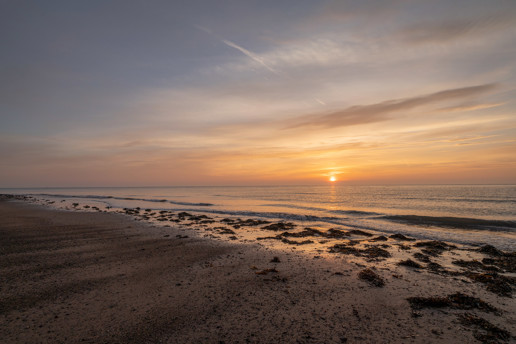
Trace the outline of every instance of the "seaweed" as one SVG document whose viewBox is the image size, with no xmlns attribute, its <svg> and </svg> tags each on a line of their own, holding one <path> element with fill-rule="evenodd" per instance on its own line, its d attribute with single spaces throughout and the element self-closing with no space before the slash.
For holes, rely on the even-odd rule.
<svg viewBox="0 0 516 344">
<path fill-rule="evenodd" d="M 503 256 L 504 254 L 504 253 L 493 246 L 491 245 L 484 245 L 478 249 L 478 252 L 484 253 L 493 256 Z"/>
<path fill-rule="evenodd" d="M 486 312 L 499 313 L 499 310 L 481 299 L 458 292 L 457 293 L 448 295 L 447 297 L 410 297 L 406 299 L 410 304 L 411 308 L 418 310 L 425 308 L 448 308 L 466 310 L 477 309 Z"/>
<path fill-rule="evenodd" d="M 369 237 L 373 236 L 373 234 L 360 230 L 355 230 L 357 229 L 346 232 L 350 235 L 356 235 Z"/>
<path fill-rule="evenodd" d="M 255 272 L 255 274 L 260 275 L 267 275 L 269 273 L 278 273 L 278 271 L 274 268 L 270 268 L 268 269 L 263 269 L 265 270 Z"/>
<path fill-rule="evenodd" d="M 309 228 L 305 228 L 303 231 L 294 233 L 286 232 L 282 233 L 281 236 L 286 237 L 296 237 L 298 238 L 310 236 L 324 236 L 324 233 L 316 229 Z"/>
<path fill-rule="evenodd" d="M 452 263 L 461 267 L 476 270 L 484 270 L 486 271 L 497 272 L 501 270 L 495 266 L 491 266 L 483 264 L 483 263 L 476 260 L 467 261 L 465 260 L 453 260 Z"/>
<path fill-rule="evenodd" d="M 430 263 L 431 261 L 429 256 L 421 253 L 419 252 L 417 252 L 413 254 L 413 257 L 418 260 L 425 263 Z"/>
<path fill-rule="evenodd" d="M 375 242 L 382 241 L 386 241 L 388 240 L 387 237 L 383 236 L 380 236 L 373 238 L 368 241 Z"/>
<path fill-rule="evenodd" d="M 219 234 L 229 234 L 233 235 L 236 234 L 234 231 L 228 228 L 223 228 L 219 230 Z"/>
<path fill-rule="evenodd" d="M 511 334 L 506 330 L 500 328 L 492 324 L 486 320 L 470 313 L 467 313 L 459 315 L 459 319 L 463 325 L 475 327 L 481 330 L 478 332 L 474 332 L 474 337 L 478 340 L 484 343 L 500 343 L 500 341 L 507 341 L 511 338 Z"/>
<path fill-rule="evenodd" d="M 419 269 L 422 268 L 423 268 L 423 266 L 416 262 L 410 259 L 406 259 L 408 260 L 401 261 L 397 263 L 397 265 L 410 267 Z"/>
<path fill-rule="evenodd" d="M 300 241 L 291 240 L 284 238 L 280 240 L 282 241 L 282 242 L 287 244 L 294 245 L 304 245 L 314 243 L 312 240 L 308 240 Z"/>
<path fill-rule="evenodd" d="M 419 242 L 414 245 L 416 247 L 423 247 L 422 252 L 435 257 L 436 256 L 440 255 L 445 251 L 457 248 L 455 245 L 448 244 L 444 242 L 440 241 L 426 241 L 424 242 Z"/>
<path fill-rule="evenodd" d="M 381 277 L 371 269 L 368 268 L 363 270 L 358 274 L 359 279 L 364 280 L 368 282 L 372 285 L 378 287 L 382 287 L 386 284 L 385 283 L 382 277 Z"/>
<path fill-rule="evenodd" d="M 504 271 L 513 273 L 516 272 L 516 256 L 513 255 L 513 253 L 508 253 L 510 254 L 505 254 L 504 256 L 492 258 L 484 258 L 482 261 L 483 264 L 486 264 L 494 266 Z"/>
<path fill-rule="evenodd" d="M 261 228 L 265 230 L 280 231 L 285 231 L 293 229 L 296 225 L 292 223 L 288 222 L 277 222 L 279 223 L 271 224 L 263 227 Z"/>
<path fill-rule="evenodd" d="M 415 241 L 416 239 L 408 237 L 402 234 L 398 233 L 394 234 L 389 237 L 392 239 L 403 241 Z"/>
<path fill-rule="evenodd" d="M 498 295 L 508 297 L 512 297 L 512 285 L 516 284 L 515 278 L 506 277 L 495 272 L 489 273 L 470 273 L 472 272 L 464 274 L 473 281 L 485 284 L 487 290 Z"/>
<path fill-rule="evenodd" d="M 365 249 L 359 249 L 349 246 L 345 244 L 337 244 L 329 249 L 329 252 L 334 253 L 341 253 L 370 258 L 387 258 L 391 256 L 389 252 L 379 247 L 372 247 Z"/>
<path fill-rule="evenodd" d="M 341 238 L 349 236 L 349 234 L 348 233 L 338 229 L 330 228 L 329 230 L 324 233 L 324 236 L 328 238 Z"/>
</svg>

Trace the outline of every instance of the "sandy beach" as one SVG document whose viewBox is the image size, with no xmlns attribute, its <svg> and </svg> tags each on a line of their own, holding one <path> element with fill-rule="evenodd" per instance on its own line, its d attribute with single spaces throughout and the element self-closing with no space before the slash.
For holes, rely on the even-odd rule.
<svg viewBox="0 0 516 344">
<path fill-rule="evenodd" d="M 16 200 L 2 199 L 0 203 L 0 335 L 3 343 L 354 343 L 439 343 L 510 342 L 515 340 L 516 304 L 512 297 L 514 278 L 506 278 L 504 284 L 484 283 L 480 280 L 491 275 L 474 271 L 471 261 L 452 273 L 444 268 L 431 270 L 430 263 L 396 264 L 361 248 L 352 251 L 352 245 L 335 246 L 332 254 L 313 255 L 293 249 L 279 249 L 266 244 L 233 242 L 203 237 L 196 232 L 179 226 L 159 227 L 136 221 L 126 215 L 100 212 L 78 212 L 54 210 Z M 393 238 L 386 238 L 390 243 L 389 253 L 396 258 L 419 253 L 421 248 L 430 254 L 434 248 L 409 242 L 395 246 Z M 513 258 L 506 253 L 474 251 L 484 263 L 499 271 L 502 261 L 512 264 Z M 431 258 L 433 262 L 440 262 L 463 253 L 444 248 Z"/>
</svg>

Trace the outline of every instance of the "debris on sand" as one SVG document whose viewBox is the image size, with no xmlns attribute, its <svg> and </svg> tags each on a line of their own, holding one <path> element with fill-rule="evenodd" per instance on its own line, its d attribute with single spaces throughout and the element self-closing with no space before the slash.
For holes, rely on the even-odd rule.
<svg viewBox="0 0 516 344">
<path fill-rule="evenodd" d="M 243 221 L 238 222 L 238 225 L 243 226 L 257 226 L 270 223 L 269 221 L 252 219 L 248 219 Z"/>
<path fill-rule="evenodd" d="M 422 268 L 423 268 L 423 266 L 416 262 L 410 259 L 406 259 L 408 260 L 401 261 L 397 263 L 397 265 L 410 267 L 419 269 Z"/>
<path fill-rule="evenodd" d="M 315 243 L 311 240 L 298 241 L 292 240 L 291 240 L 284 238 L 280 240 L 282 241 L 282 242 L 287 244 L 294 245 L 303 245 Z"/>
<path fill-rule="evenodd" d="M 295 228 L 296 226 L 295 224 L 288 222 L 280 222 L 272 224 L 262 227 L 262 229 L 276 231 L 287 231 Z"/>
<path fill-rule="evenodd" d="M 390 236 L 391 240 L 392 239 L 403 241 L 415 241 L 415 239 L 411 238 L 399 233 L 397 233 Z"/>
<path fill-rule="evenodd" d="M 371 239 L 369 239 L 369 241 L 374 242 L 383 241 L 387 241 L 388 239 L 387 237 L 383 236 L 379 236 Z"/>
<path fill-rule="evenodd" d="M 478 252 L 484 253 L 493 256 L 503 256 L 504 254 L 504 253 L 493 246 L 491 245 L 484 245 L 478 249 Z"/>
<path fill-rule="evenodd" d="M 516 255 L 507 255 L 505 256 L 494 258 L 484 258 L 481 263 L 494 266 L 506 272 L 516 273 Z"/>
<path fill-rule="evenodd" d="M 237 234 L 234 231 L 228 228 L 223 228 L 219 230 L 219 234 L 228 234 L 232 235 Z"/>
<path fill-rule="evenodd" d="M 382 287 L 386 284 L 385 283 L 382 277 L 381 277 L 371 269 L 368 268 L 363 270 L 358 274 L 359 279 L 364 280 L 368 282 L 372 285 L 378 287 Z"/>
<path fill-rule="evenodd" d="M 412 309 L 419 310 L 425 308 L 449 308 L 465 310 L 477 309 L 486 312 L 493 312 L 498 314 L 499 310 L 481 299 L 458 292 L 447 296 L 448 297 L 411 297 L 407 299 Z"/>
<path fill-rule="evenodd" d="M 350 235 L 356 235 L 369 237 L 373 236 L 373 234 L 360 230 L 355 230 L 357 229 L 346 232 Z"/>
<path fill-rule="evenodd" d="M 431 261 L 429 256 L 421 253 L 419 252 L 417 252 L 413 254 L 413 257 L 418 260 L 425 263 L 430 263 Z"/>
<path fill-rule="evenodd" d="M 507 341 L 511 339 L 511 334 L 506 330 L 500 328 L 492 324 L 486 320 L 470 313 L 468 313 L 459 315 L 459 318 L 462 324 L 467 326 L 474 327 L 481 331 L 474 332 L 474 337 L 478 340 L 484 343 L 499 343 L 502 341 Z"/>
<path fill-rule="evenodd" d="M 372 247 L 365 249 L 359 249 L 349 246 L 345 244 L 337 244 L 329 249 L 329 252 L 334 253 L 341 253 L 370 258 L 387 258 L 391 256 L 388 251 L 379 247 Z"/>
<path fill-rule="evenodd" d="M 268 269 L 263 269 L 265 270 L 255 272 L 255 274 L 260 275 L 267 275 L 269 273 L 278 273 L 278 271 L 274 268 L 270 268 Z"/>
<path fill-rule="evenodd" d="M 448 244 L 444 242 L 440 241 L 427 241 L 423 242 L 419 242 L 414 245 L 416 247 L 423 247 L 422 252 L 435 257 L 442 254 L 445 251 L 449 251 L 449 250 L 457 248 L 455 245 Z"/>
<path fill-rule="evenodd" d="M 324 236 L 328 238 L 341 238 L 349 236 L 349 235 L 347 232 L 340 230 L 332 228 L 331 228 L 327 231 L 326 231 Z"/>
<path fill-rule="evenodd" d="M 310 228 L 308 227 L 303 230 L 304 231 L 292 233 L 290 232 L 285 232 L 281 234 L 281 236 L 286 237 L 296 237 L 298 238 L 312 236 L 321 237 L 319 236 L 324 236 L 324 233 L 316 229 Z"/>
<path fill-rule="evenodd" d="M 486 265 L 481 262 L 477 260 L 465 261 L 467 260 L 456 260 L 452 261 L 453 264 L 465 268 L 472 270 L 484 270 L 486 271 L 497 272 L 501 270 L 495 266 Z"/>
<path fill-rule="evenodd" d="M 380 257 L 387 258 L 391 256 L 389 252 L 386 250 L 379 247 L 371 247 L 360 251 L 362 254 L 363 255 L 369 258 L 378 258 Z"/>
<path fill-rule="evenodd" d="M 516 278 L 512 277 L 507 277 L 499 274 L 495 272 L 489 273 L 473 273 L 465 273 L 465 276 L 476 282 L 482 283 L 486 285 L 486 289 L 489 291 L 499 295 L 499 296 L 512 297 L 512 285 L 516 285 Z"/>
<path fill-rule="evenodd" d="M 329 252 L 333 253 L 337 253 L 350 254 L 357 256 L 360 256 L 360 250 L 357 249 L 353 247 L 351 247 L 345 244 L 337 244 L 335 245 L 329 249 Z"/>
<path fill-rule="evenodd" d="M 434 262 L 431 262 L 427 264 L 427 269 L 431 271 L 430 272 L 438 274 L 453 275 L 460 275 L 460 273 L 456 272 L 452 272 L 445 269 L 439 264 Z"/>
<path fill-rule="evenodd" d="M 273 263 L 280 263 L 280 261 L 279 257 L 275 256 L 271 261 Z"/>
</svg>

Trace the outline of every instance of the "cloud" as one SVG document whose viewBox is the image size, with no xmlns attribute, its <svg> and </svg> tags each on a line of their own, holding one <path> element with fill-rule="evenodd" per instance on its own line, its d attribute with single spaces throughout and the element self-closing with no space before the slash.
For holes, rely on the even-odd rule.
<svg viewBox="0 0 516 344">
<path fill-rule="evenodd" d="M 484 84 L 475 86 L 446 90 L 422 96 L 403 99 L 390 100 L 379 103 L 367 105 L 360 105 L 349 107 L 343 110 L 333 112 L 328 114 L 305 116 L 298 118 L 289 120 L 290 124 L 284 129 L 290 129 L 307 126 L 322 127 L 332 127 L 349 126 L 377 122 L 384 121 L 390 119 L 389 115 L 395 112 L 401 112 L 411 110 L 418 107 L 430 104 L 449 100 L 469 97 L 485 93 L 492 90 L 498 86 L 495 84 Z"/>
<path fill-rule="evenodd" d="M 225 39 L 223 39 L 222 42 L 230 47 L 231 47 L 238 50 L 244 54 L 245 55 L 249 57 L 254 61 L 257 62 L 263 66 L 270 71 L 276 74 L 280 74 L 278 72 L 267 64 L 266 64 L 262 58 L 248 50 L 240 46 L 235 43 Z"/>
<path fill-rule="evenodd" d="M 274 69 L 265 62 L 263 58 L 252 52 L 235 43 L 220 36 L 214 33 L 209 29 L 199 25 L 194 26 L 200 30 L 205 32 L 224 43 L 226 45 L 239 51 L 254 61 L 260 64 L 271 72 L 279 75 L 279 72 Z"/>
<path fill-rule="evenodd" d="M 492 108 L 504 105 L 507 103 L 482 103 L 480 104 L 470 103 L 468 104 L 464 104 L 453 106 L 441 108 L 438 110 L 445 112 L 457 112 L 474 111 L 476 110 Z"/>
<path fill-rule="evenodd" d="M 436 43 L 441 43 L 451 41 L 469 36 L 474 36 L 477 40 L 479 35 L 486 34 L 499 31 L 513 25 L 516 19 L 514 15 L 502 14 L 498 13 L 480 17 L 460 19 L 459 18 L 430 22 L 421 22 L 407 26 L 399 31 L 399 35 L 403 41 L 413 44 Z"/>
</svg>

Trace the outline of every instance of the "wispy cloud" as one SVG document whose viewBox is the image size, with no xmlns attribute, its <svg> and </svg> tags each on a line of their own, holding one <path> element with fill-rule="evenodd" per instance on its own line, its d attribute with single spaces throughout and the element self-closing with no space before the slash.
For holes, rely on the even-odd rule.
<svg viewBox="0 0 516 344">
<path fill-rule="evenodd" d="M 238 50 L 244 54 L 245 55 L 249 57 L 256 62 L 257 62 L 263 66 L 270 71 L 276 74 L 280 74 L 278 72 L 267 64 L 266 64 L 262 58 L 248 50 L 240 46 L 235 43 L 225 39 L 223 39 L 222 42 L 230 47 L 231 47 Z"/>
<path fill-rule="evenodd" d="M 388 120 L 393 112 L 399 112 L 411 110 L 418 107 L 434 103 L 455 99 L 459 99 L 473 96 L 488 92 L 496 88 L 497 84 L 486 84 L 482 85 L 446 90 L 422 96 L 403 99 L 390 100 L 374 104 L 353 106 L 342 110 L 322 115 L 318 114 L 289 120 L 290 124 L 285 129 L 289 129 L 308 126 L 323 127 L 335 127 L 357 125 Z"/>
<path fill-rule="evenodd" d="M 253 60 L 253 61 L 258 63 L 267 69 L 271 72 L 279 75 L 279 72 L 277 71 L 264 61 L 264 59 L 258 55 L 233 42 L 218 35 L 214 33 L 209 29 L 202 26 L 196 25 L 197 28 L 209 34 L 226 45 L 239 51 L 245 55 Z"/>
<path fill-rule="evenodd" d="M 438 110 L 445 112 L 459 112 L 472 111 L 491 108 L 498 107 L 503 105 L 507 103 L 479 103 L 481 104 L 475 103 L 470 103 L 468 104 L 462 104 L 460 105 L 441 108 Z"/>
<path fill-rule="evenodd" d="M 468 18 L 459 18 L 427 22 L 421 22 L 407 26 L 399 32 L 400 37 L 406 42 L 415 44 L 434 43 L 441 43 L 451 41 L 473 35 L 476 39 L 480 35 L 499 31 L 507 28 L 513 26 L 516 21 L 516 16 L 506 13 L 496 13 L 491 15 Z"/>
</svg>

